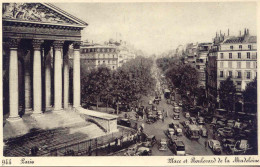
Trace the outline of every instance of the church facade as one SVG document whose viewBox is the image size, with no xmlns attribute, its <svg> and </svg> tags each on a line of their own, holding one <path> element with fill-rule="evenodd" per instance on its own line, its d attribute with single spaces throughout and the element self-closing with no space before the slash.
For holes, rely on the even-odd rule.
<svg viewBox="0 0 260 167">
<path fill-rule="evenodd" d="M 44 110 L 50 110 L 57 111 L 68 108 L 69 104 L 69 99 L 73 99 L 71 102 L 75 108 L 80 106 L 80 54 L 81 32 L 88 24 L 51 4 L 45 3 L 3 3 L 3 13 L 2 17 L 3 25 L 3 84 L 3 100 L 4 111 L 8 116 L 7 120 L 12 121 L 19 120 L 24 113 L 32 113 L 32 115 L 42 114 Z M 74 96 L 69 98 L 69 76 L 68 53 L 69 47 L 73 47 L 73 85 L 72 91 Z"/>
</svg>

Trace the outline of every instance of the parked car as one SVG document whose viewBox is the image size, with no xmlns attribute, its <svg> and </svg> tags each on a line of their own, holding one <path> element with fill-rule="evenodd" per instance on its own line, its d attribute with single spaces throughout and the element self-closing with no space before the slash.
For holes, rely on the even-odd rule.
<svg viewBox="0 0 260 167">
<path fill-rule="evenodd" d="M 157 111 L 157 113 L 158 119 L 162 119 L 163 117 L 162 111 L 158 110 L 160 111 Z"/>
<path fill-rule="evenodd" d="M 148 104 L 151 105 L 153 104 L 152 100 L 149 100 Z"/>
<path fill-rule="evenodd" d="M 148 147 L 153 147 L 156 142 L 156 139 L 154 135 L 151 135 L 147 136 L 146 140 L 143 144 L 143 146 Z"/>
<path fill-rule="evenodd" d="M 148 156 L 152 155 L 152 150 L 150 148 L 146 147 L 139 147 L 137 150 L 136 154 L 134 155 L 141 156 Z"/>
<path fill-rule="evenodd" d="M 173 110 L 175 113 L 180 113 L 181 108 L 179 106 L 175 106 Z"/>
<path fill-rule="evenodd" d="M 189 112 L 185 112 L 184 115 L 185 118 L 189 119 L 190 117 L 190 113 Z"/>
<path fill-rule="evenodd" d="M 217 154 L 221 154 L 222 148 L 220 142 L 217 140 L 216 140 L 210 139 L 212 140 L 208 140 L 208 144 L 209 148 L 211 148 L 214 153 Z"/>
<path fill-rule="evenodd" d="M 167 132 L 169 136 L 174 135 L 175 134 L 175 130 L 172 128 L 168 128 Z"/>
<path fill-rule="evenodd" d="M 153 105 L 152 108 L 153 111 L 157 111 L 157 107 Z"/>
<path fill-rule="evenodd" d="M 228 154 L 237 155 L 243 155 L 247 153 L 247 151 L 252 149 L 248 143 L 248 140 L 238 140 L 234 145 L 230 145 L 227 151 Z"/>
<path fill-rule="evenodd" d="M 181 122 L 184 128 L 185 128 L 189 127 L 187 126 L 190 125 L 190 121 L 186 120 L 186 121 Z"/>
<path fill-rule="evenodd" d="M 159 148 L 157 148 L 161 151 L 165 151 L 168 150 L 167 143 L 167 139 L 161 139 L 159 143 Z"/>
<path fill-rule="evenodd" d="M 226 126 L 233 128 L 235 124 L 235 120 L 227 120 Z"/>
<path fill-rule="evenodd" d="M 204 125 L 205 123 L 204 118 L 202 117 L 198 117 L 197 119 L 197 123 L 200 125 Z"/>
<path fill-rule="evenodd" d="M 127 127 L 131 127 L 131 123 L 129 119 L 120 119 L 119 121 L 119 125 L 126 126 Z"/>
<path fill-rule="evenodd" d="M 191 117 L 189 118 L 190 124 L 196 124 L 196 118 L 195 117 Z"/>
<path fill-rule="evenodd" d="M 174 121 L 175 120 L 179 120 L 180 118 L 180 114 L 178 113 L 174 113 L 173 116 Z"/>
<path fill-rule="evenodd" d="M 136 153 L 137 149 L 137 145 L 133 145 L 133 146 L 128 147 L 126 152 L 123 154 L 126 156 L 134 156 Z"/>
<path fill-rule="evenodd" d="M 175 153 L 177 156 L 181 155 L 185 155 L 185 143 L 184 145 L 183 141 L 182 141 L 176 140 L 178 141 L 174 141 L 173 144 L 173 149 Z"/>
</svg>

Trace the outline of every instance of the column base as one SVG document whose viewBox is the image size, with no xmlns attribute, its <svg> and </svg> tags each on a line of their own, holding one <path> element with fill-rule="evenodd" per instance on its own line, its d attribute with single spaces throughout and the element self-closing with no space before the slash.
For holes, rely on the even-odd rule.
<svg viewBox="0 0 260 167">
<path fill-rule="evenodd" d="M 33 117 L 39 117 L 43 116 L 43 114 L 40 110 L 40 112 L 37 112 L 33 111 L 31 115 Z"/>
<path fill-rule="evenodd" d="M 54 109 L 53 112 L 58 114 L 61 113 L 63 112 L 61 111 L 64 111 L 62 108 L 60 109 Z"/>
<path fill-rule="evenodd" d="M 6 119 L 6 120 L 10 122 L 21 121 L 22 120 L 21 117 L 17 116 L 15 117 L 10 117 Z"/>
<path fill-rule="evenodd" d="M 25 110 L 25 114 L 32 114 L 33 112 L 32 108 L 26 108 Z"/>
</svg>

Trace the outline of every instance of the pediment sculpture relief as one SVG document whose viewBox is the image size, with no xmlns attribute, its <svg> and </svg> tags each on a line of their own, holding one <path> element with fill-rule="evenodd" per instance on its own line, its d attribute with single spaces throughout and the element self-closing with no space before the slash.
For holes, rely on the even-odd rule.
<svg viewBox="0 0 260 167">
<path fill-rule="evenodd" d="M 75 24 L 74 22 L 64 17 L 53 10 L 51 9 L 49 9 L 45 6 L 41 4 L 37 3 L 3 3 L 3 13 L 2 17 L 8 19 L 14 19 L 28 21 L 44 22 L 59 23 L 64 23 Z"/>
</svg>

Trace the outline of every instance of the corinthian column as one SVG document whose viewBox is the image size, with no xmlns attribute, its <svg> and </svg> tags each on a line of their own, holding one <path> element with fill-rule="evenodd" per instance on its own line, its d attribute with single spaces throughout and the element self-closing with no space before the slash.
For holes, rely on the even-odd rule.
<svg viewBox="0 0 260 167">
<path fill-rule="evenodd" d="M 54 41 L 54 47 L 55 53 L 54 64 L 54 110 L 57 111 L 61 110 L 62 108 L 62 53 L 63 41 Z"/>
<path fill-rule="evenodd" d="M 21 119 L 18 114 L 18 104 L 19 106 L 18 99 L 19 99 L 18 94 L 18 56 L 17 51 L 19 40 L 17 39 L 12 39 L 9 41 L 10 51 L 10 55 L 9 74 L 9 104 L 10 114 L 8 119 L 6 120 L 10 121 L 14 121 L 19 120 Z"/>
<path fill-rule="evenodd" d="M 73 62 L 73 107 L 76 108 L 76 107 L 80 107 L 81 94 L 80 87 L 80 42 L 74 42 L 73 45 L 74 50 L 73 57 L 74 55 Z"/>
<path fill-rule="evenodd" d="M 69 45 L 70 44 L 66 43 L 64 51 L 63 62 L 64 62 L 63 64 L 63 68 L 64 84 L 63 82 L 64 86 L 64 94 L 63 92 L 64 98 L 63 98 L 64 100 L 64 109 L 67 109 L 68 108 L 69 98 L 69 60 L 68 55 L 69 57 L 68 53 L 69 49 Z"/>
<path fill-rule="evenodd" d="M 51 75 L 52 69 L 51 65 L 52 61 L 52 56 L 53 52 L 52 48 L 48 48 L 45 59 L 45 109 L 48 110 L 52 107 L 51 98 L 52 100 L 51 95 Z"/>
<path fill-rule="evenodd" d="M 42 112 L 42 79 L 41 75 L 42 73 L 41 69 L 42 65 L 41 58 L 41 44 L 45 41 L 41 40 L 33 40 L 32 43 L 33 48 L 34 52 L 33 59 L 33 114 L 41 114 Z"/>
<path fill-rule="evenodd" d="M 25 112 L 27 113 L 31 111 L 32 109 L 32 104 L 31 87 L 31 59 L 30 61 L 31 56 L 31 52 L 28 50 L 26 55 L 25 56 L 24 60 L 25 62 L 25 77 L 24 75 L 25 79 Z"/>
</svg>

